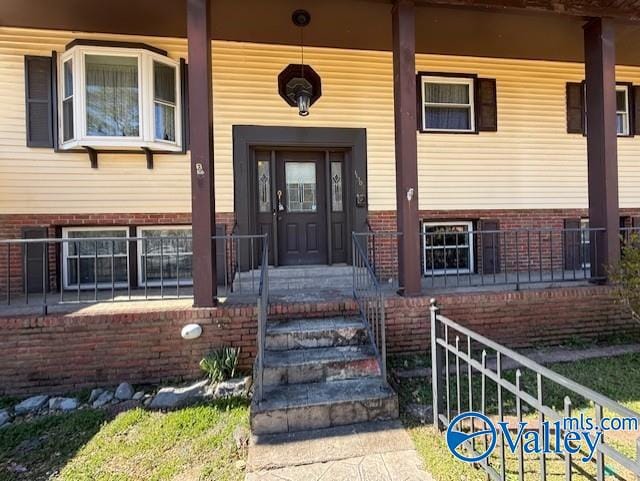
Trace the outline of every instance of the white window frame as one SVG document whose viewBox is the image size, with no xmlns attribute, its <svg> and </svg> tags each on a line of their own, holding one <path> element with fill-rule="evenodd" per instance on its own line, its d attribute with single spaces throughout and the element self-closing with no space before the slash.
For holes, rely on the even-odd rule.
<svg viewBox="0 0 640 481">
<path fill-rule="evenodd" d="M 145 283 L 143 279 L 144 269 L 144 261 L 143 257 L 144 249 L 144 242 L 142 239 L 144 230 L 192 230 L 192 225 L 146 225 L 144 226 L 138 226 L 136 229 L 137 245 L 137 259 L 138 281 L 138 287 L 144 287 Z M 176 286 L 178 280 L 170 280 L 164 279 L 161 281 L 149 281 L 146 285 L 151 287 L 166 286 Z M 193 286 L 193 278 L 186 278 L 180 277 L 179 282 L 180 286 Z M 192 266 L 193 264 L 193 252 L 191 252 L 192 260 Z M 180 253 L 182 255 L 187 253 Z"/>
<path fill-rule="evenodd" d="M 144 147 L 154 150 L 182 152 L 182 115 L 180 65 L 178 61 L 143 48 L 102 47 L 76 45 L 58 57 L 58 119 L 60 146 L 61 150 L 86 147 L 109 149 L 119 149 L 137 147 Z M 136 58 L 138 63 L 138 97 L 139 119 L 139 135 L 130 137 L 112 136 L 87 136 L 85 59 L 87 55 L 96 55 L 130 57 Z M 154 61 L 170 66 L 175 70 L 176 100 L 174 112 L 175 118 L 175 141 L 155 139 L 155 129 L 154 72 L 153 65 Z M 62 102 L 64 95 L 64 76 L 63 65 L 69 58 L 73 60 L 72 66 L 73 76 L 73 104 L 74 126 L 73 138 L 65 142 L 63 134 L 63 113 Z"/>
<path fill-rule="evenodd" d="M 121 231 L 125 233 L 123 240 L 126 244 L 126 249 L 127 269 L 129 269 L 129 242 L 125 239 L 129 237 L 129 231 L 127 227 L 123 226 L 78 226 L 74 227 L 64 227 L 62 230 L 62 239 L 76 239 L 69 236 L 69 233 L 79 231 L 83 232 L 100 231 Z M 63 285 L 65 290 L 74 289 L 78 289 L 78 284 L 69 284 L 68 269 L 69 248 L 70 242 L 63 242 L 63 256 L 62 263 Z M 127 281 L 114 282 L 114 287 L 119 288 L 125 288 L 129 285 Z M 80 283 L 80 289 L 95 289 L 95 283 L 85 284 Z M 111 288 L 112 284 L 110 283 L 98 283 L 98 288 Z M 86 241 L 85 239 L 77 238 L 78 242 Z M 104 256 L 97 255 L 100 257 L 111 257 L 110 255 Z M 81 258 L 79 251 L 77 258 Z M 120 254 L 114 257 L 122 257 Z"/>
<path fill-rule="evenodd" d="M 422 222 L 423 242 L 422 250 L 423 250 L 423 276 L 438 275 L 445 275 L 458 273 L 465 274 L 474 273 L 475 258 L 474 253 L 474 246 L 473 221 L 431 221 L 429 222 Z M 432 269 L 427 267 L 427 256 L 433 250 L 441 250 L 448 246 L 434 248 L 427 246 L 427 227 L 437 227 L 439 226 L 463 226 L 467 227 L 467 232 L 468 244 L 467 248 L 469 252 L 469 268 L 451 269 Z M 447 247 L 455 248 L 455 244 Z M 459 250 L 462 247 L 458 246 Z"/>
<path fill-rule="evenodd" d="M 421 90 L 420 94 L 422 113 L 422 130 L 425 132 L 434 132 L 475 133 L 476 131 L 474 94 L 475 90 L 475 77 L 438 76 L 421 75 Z M 444 107 L 442 106 L 468 108 L 470 117 L 470 129 L 450 129 L 428 128 L 425 121 L 427 121 L 425 111 L 426 107 Z M 445 84 L 454 84 L 467 85 L 469 92 L 469 104 L 447 103 L 436 103 L 426 102 L 425 90 L 428 83 Z"/>
<path fill-rule="evenodd" d="M 623 127 L 623 132 L 617 132 L 617 136 L 625 137 L 630 135 L 630 118 L 629 85 L 616 85 L 616 96 L 618 92 L 624 92 L 625 96 L 625 110 L 617 110 L 617 98 L 616 101 L 616 116 L 622 113 L 625 117 L 625 121 Z"/>
<path fill-rule="evenodd" d="M 580 218 L 580 257 L 582 258 L 581 267 L 583 269 L 590 269 L 591 266 L 590 261 L 590 237 L 589 222 L 589 218 Z M 588 254 L 586 258 L 583 257 L 585 253 Z"/>
</svg>

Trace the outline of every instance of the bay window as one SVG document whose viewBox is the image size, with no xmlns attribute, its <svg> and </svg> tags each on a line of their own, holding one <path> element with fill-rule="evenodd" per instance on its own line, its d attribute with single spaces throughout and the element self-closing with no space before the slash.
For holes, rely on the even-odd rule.
<svg viewBox="0 0 640 481">
<path fill-rule="evenodd" d="M 129 148 L 144 148 L 174 151 L 182 150 L 181 126 L 180 79 L 179 62 L 153 51 L 142 48 L 131 48 L 83 45 L 75 45 L 61 55 L 59 70 L 59 136 L 61 149 L 85 147 L 106 149 Z"/>
</svg>

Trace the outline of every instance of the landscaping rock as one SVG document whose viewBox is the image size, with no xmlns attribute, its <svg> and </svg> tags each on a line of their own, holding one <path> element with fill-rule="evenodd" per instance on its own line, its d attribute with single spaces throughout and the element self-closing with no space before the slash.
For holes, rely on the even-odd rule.
<svg viewBox="0 0 640 481">
<path fill-rule="evenodd" d="M 133 388 L 130 384 L 125 382 L 120 384 L 117 388 L 115 392 L 115 398 L 122 401 L 131 399 L 135 392 Z"/>
<path fill-rule="evenodd" d="M 105 390 L 101 388 L 97 388 L 92 390 L 88 401 L 88 404 L 93 404 L 98 398 Z"/>
<path fill-rule="evenodd" d="M 203 380 L 186 387 L 181 388 L 167 387 L 161 389 L 149 404 L 150 409 L 170 409 L 182 406 L 196 399 L 205 395 L 208 380 Z"/>
<path fill-rule="evenodd" d="M 92 404 L 93 409 L 94 408 L 99 408 L 104 406 L 111 402 L 113 399 L 113 393 L 112 393 L 108 391 L 105 391 L 100 394 Z"/>
<path fill-rule="evenodd" d="M 38 395 L 26 399 L 14 407 L 15 413 L 19 415 L 30 413 L 37 411 L 44 407 L 50 396 L 44 395 Z"/>
<path fill-rule="evenodd" d="M 236 378 L 218 383 L 215 389 L 214 396 L 216 398 L 238 396 L 247 396 L 251 385 L 252 378 L 249 376 L 242 378 Z"/>
<path fill-rule="evenodd" d="M 141 400 L 145 397 L 145 393 L 142 391 L 138 391 L 133 395 L 132 399 L 137 401 Z"/>
<path fill-rule="evenodd" d="M 54 397 L 54 398 L 49 399 L 49 410 L 56 410 L 65 411 L 65 412 L 74 410 L 78 408 L 80 404 L 78 400 L 73 398 Z"/>
<path fill-rule="evenodd" d="M 0 410 L 0 426 L 2 426 L 10 422 L 11 417 L 8 411 L 9 410 Z"/>
</svg>

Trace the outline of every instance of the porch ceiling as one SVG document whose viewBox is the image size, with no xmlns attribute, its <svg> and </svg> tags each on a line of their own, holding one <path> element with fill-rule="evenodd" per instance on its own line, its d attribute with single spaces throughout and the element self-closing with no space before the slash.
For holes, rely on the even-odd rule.
<svg viewBox="0 0 640 481">
<path fill-rule="evenodd" d="M 583 61 L 582 26 L 587 15 L 606 15 L 618 18 L 617 37 L 617 60 L 619 64 L 640 65 L 640 49 L 635 48 L 640 42 L 640 0 L 558 1 L 554 0 L 417 0 L 416 51 L 422 53 L 576 61 Z M 312 13 L 312 23 L 305 31 L 306 45 L 373 50 L 391 50 L 391 0 L 241 0 L 211 0 L 213 39 L 283 44 L 298 44 L 300 34 L 290 21 L 290 13 L 297 8 L 306 8 Z M 102 0 L 2 0 L 0 7 L 0 25 L 31 28 L 56 29 L 138 35 L 186 37 L 186 0 L 110 0 L 108 9 Z"/>
</svg>

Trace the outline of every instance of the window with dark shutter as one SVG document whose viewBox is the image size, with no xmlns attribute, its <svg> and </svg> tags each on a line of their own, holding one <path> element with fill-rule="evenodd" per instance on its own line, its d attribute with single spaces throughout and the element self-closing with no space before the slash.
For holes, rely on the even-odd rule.
<svg viewBox="0 0 640 481">
<path fill-rule="evenodd" d="M 187 65 L 184 59 L 180 59 L 181 94 L 182 106 L 182 135 L 183 143 L 182 148 L 185 153 L 188 150 L 190 145 L 189 128 L 189 107 L 188 84 L 188 70 Z"/>
<path fill-rule="evenodd" d="M 477 107 L 476 111 L 477 119 L 477 130 L 482 131 L 497 132 L 497 88 L 495 79 L 481 78 L 476 79 L 476 89 Z"/>
<path fill-rule="evenodd" d="M 568 82 L 566 85 L 566 97 L 567 119 L 567 133 L 575 133 L 584 134 L 585 130 L 584 90 L 584 83 L 578 83 Z"/>
<path fill-rule="evenodd" d="M 28 147 L 44 147 L 51 148 L 54 144 L 53 117 L 52 92 L 52 61 L 51 57 L 33 56 L 25 56 L 25 104 L 27 137 L 26 142 Z"/>
<path fill-rule="evenodd" d="M 496 274 L 501 271 L 500 260 L 500 245 L 499 220 L 481 220 L 481 233 L 479 241 L 482 258 L 482 274 Z"/>
<path fill-rule="evenodd" d="M 631 119 L 632 127 L 631 131 L 636 135 L 640 135 L 640 86 L 633 86 L 631 90 L 632 103 L 631 108 L 632 114 Z"/>
<path fill-rule="evenodd" d="M 582 265 L 582 260 L 581 247 L 582 241 L 580 229 L 581 227 L 581 219 L 577 218 L 573 219 L 564 219 L 564 238 L 563 242 L 564 246 L 564 266 L 565 270 L 579 270 Z"/>
</svg>

